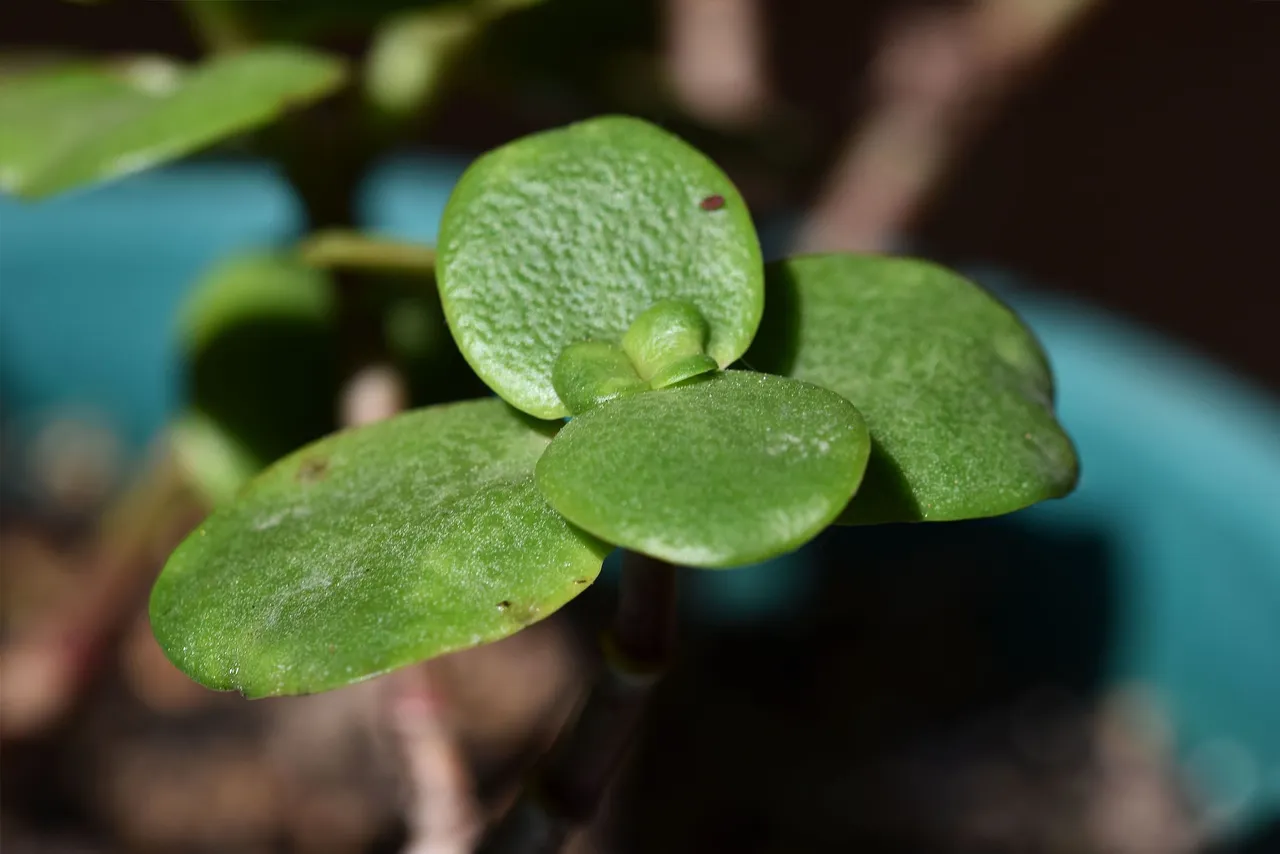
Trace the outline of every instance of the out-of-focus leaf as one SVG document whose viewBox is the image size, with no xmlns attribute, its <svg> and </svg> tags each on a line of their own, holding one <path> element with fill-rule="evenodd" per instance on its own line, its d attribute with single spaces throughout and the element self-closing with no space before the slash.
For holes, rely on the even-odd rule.
<svg viewBox="0 0 1280 854">
<path fill-rule="evenodd" d="M 74 187 L 124 175 L 170 161 L 271 121 L 287 110 L 308 103 L 336 89 L 344 80 L 343 65 L 338 59 L 309 50 L 289 47 L 267 47 L 218 57 L 188 70 L 157 60 L 94 68 L 85 65 L 35 72 L 7 81 L 0 93 L 0 189 L 33 198 L 51 195 Z"/>
<path fill-rule="evenodd" d="M 195 486 L 215 505 L 229 501 L 246 481 L 269 463 L 335 429 L 338 391 L 337 338 L 335 294 L 327 276 L 289 257 L 268 255 L 234 258 L 215 267 L 195 288 L 181 315 L 179 331 L 188 366 L 190 412 L 175 424 L 172 436 L 176 454 Z"/>
<path fill-rule="evenodd" d="M 482 29 L 485 22 L 472 3 L 459 2 L 425 8 L 391 18 L 378 27 L 366 61 L 364 85 L 369 101 L 391 115 L 409 114 L 430 105 L 440 92 L 451 66 Z"/>
</svg>

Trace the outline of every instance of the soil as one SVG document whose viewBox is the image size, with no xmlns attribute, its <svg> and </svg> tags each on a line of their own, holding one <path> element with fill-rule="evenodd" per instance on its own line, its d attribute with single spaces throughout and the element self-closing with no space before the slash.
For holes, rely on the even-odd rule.
<svg viewBox="0 0 1280 854">
<path fill-rule="evenodd" d="M 1105 549 L 1084 541 L 1069 545 L 1032 539 L 1011 526 L 978 525 L 923 537 L 893 532 L 873 536 L 832 533 L 804 553 L 814 585 L 796 612 L 743 618 L 710 610 L 685 616 L 678 662 L 664 682 L 632 759 L 595 826 L 572 843 L 574 852 L 799 851 L 1177 854 L 1206 851 L 1206 823 L 1167 760 L 1160 723 L 1130 695 L 1097 690 L 1092 669 L 1104 627 L 1061 635 L 1073 614 L 1028 616 L 1076 654 L 1053 657 L 1034 647 L 1011 653 L 1018 626 L 1000 615 L 1019 600 L 1009 574 L 1051 552 L 1075 567 L 1079 589 L 1105 569 Z M 168 664 L 138 612 L 70 713 L 34 737 L 4 743 L 2 835 L 5 852 L 396 852 L 407 844 L 405 816 L 412 806 L 403 751 L 387 721 L 385 677 L 320 696 L 258 701 L 204 691 Z M 611 594 L 606 581 L 559 615 L 507 641 L 443 659 L 438 667 L 449 727 L 468 760 L 481 801 L 493 814 L 569 714 L 590 669 L 589 641 L 608 613 Z M 78 588 L 75 537 L 8 522 L 3 529 L 4 628 L 10 641 Z M 1062 603 L 1053 572 L 1042 565 L 1035 595 Z M 860 572 L 847 570 L 860 549 Z M 1080 609 L 1097 605 L 1082 594 Z"/>
</svg>

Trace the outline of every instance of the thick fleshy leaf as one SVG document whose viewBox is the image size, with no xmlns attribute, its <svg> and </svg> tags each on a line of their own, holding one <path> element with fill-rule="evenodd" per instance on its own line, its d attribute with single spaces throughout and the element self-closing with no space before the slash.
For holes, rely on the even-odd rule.
<svg viewBox="0 0 1280 854">
<path fill-rule="evenodd" d="M 292 47 L 266 47 L 215 58 L 186 72 L 173 64 L 151 60 L 94 69 L 82 65 L 60 70 L 36 72 L 7 82 L 0 103 L 0 188 L 27 197 L 47 196 L 76 186 L 135 172 L 188 154 L 226 138 L 267 123 L 284 111 L 325 95 L 343 82 L 344 73 L 341 61 L 319 53 Z"/>
<path fill-rule="evenodd" d="M 191 482 L 214 505 L 230 500 L 248 479 L 274 460 L 332 431 L 336 425 L 338 385 L 338 347 L 335 293 L 327 276 L 288 256 L 257 255 L 234 258 L 216 266 L 199 282 L 183 308 L 179 331 L 186 358 L 190 412 L 176 422 L 171 433 L 174 449 Z"/>
<path fill-rule="evenodd" d="M 23 73 L 5 78 L 0 85 L 0 192 L 20 192 L 27 181 L 60 152 L 68 149 L 91 128 L 100 128 L 135 114 L 147 100 L 145 77 L 128 73 L 128 67 L 111 73 L 84 63 Z M 176 74 L 176 67 L 168 66 L 171 70 L 161 74 Z"/>
<path fill-rule="evenodd" d="M 351 683 L 413 662 L 505 637 L 547 616 L 585 589 L 598 573 L 608 547 L 567 523 L 540 495 L 532 477 L 535 463 L 550 441 L 555 425 L 536 422 L 493 398 L 419 410 L 323 439 L 272 466 L 243 491 L 234 503 L 216 511 L 173 552 L 153 591 L 150 610 L 154 634 L 175 665 L 204 685 L 257 696 L 316 692 Z"/>
<path fill-rule="evenodd" d="M 486 21 L 483 6 L 478 4 L 449 3 L 417 9 L 391 17 L 380 23 L 375 32 L 365 66 L 365 90 L 371 102 L 392 115 L 408 115 L 431 106 L 443 90 L 450 69 L 469 45 L 480 33 Z"/>
<path fill-rule="evenodd" d="M 646 309 L 663 300 L 683 300 L 698 310 L 710 326 L 706 351 L 723 367 L 737 359 L 749 345 L 762 311 L 762 262 L 756 234 L 744 202 L 726 176 L 702 154 L 662 129 L 632 117 L 603 117 L 521 139 L 483 156 L 467 170 L 446 206 L 439 244 L 439 285 L 447 319 L 463 354 L 489 386 L 514 406 L 539 417 L 552 418 L 569 414 L 552 385 L 552 367 L 566 346 L 590 340 L 620 344 L 628 328 Z"/>
<path fill-rule="evenodd" d="M 910 259 L 836 254 L 795 258 L 769 266 L 766 319 L 746 360 L 754 367 L 822 385 L 848 398 L 865 416 L 874 443 L 865 481 L 841 522 L 937 521 L 1001 515 L 1072 491 L 1078 474 L 1073 444 L 1054 418 L 1051 369 L 1039 344 L 1014 313 L 981 288 L 933 263 Z"/>
<path fill-rule="evenodd" d="M 612 400 L 573 418 L 560 432 L 537 464 L 537 483 L 549 502 L 573 523 L 612 543 L 681 565 L 712 568 L 741 566 L 789 552 L 815 536 L 837 517 L 857 488 L 869 454 L 869 437 L 858 411 L 840 396 L 813 385 L 766 374 L 732 371 L 702 376 L 684 384 Z"/>
<path fill-rule="evenodd" d="M 572 345 L 564 350 L 553 369 L 553 381 L 559 396 L 572 413 L 580 413 L 622 395 L 646 390 L 648 386 L 637 374 L 632 361 L 622 349 L 606 342 L 591 341 Z"/>
</svg>

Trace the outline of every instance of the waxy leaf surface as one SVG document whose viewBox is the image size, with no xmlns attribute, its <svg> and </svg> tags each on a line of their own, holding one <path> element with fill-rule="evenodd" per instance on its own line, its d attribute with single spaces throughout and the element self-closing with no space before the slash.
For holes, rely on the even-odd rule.
<svg viewBox="0 0 1280 854">
<path fill-rule="evenodd" d="M 534 464 L 549 442 L 555 425 L 533 421 L 493 398 L 414 411 L 326 438 L 277 463 L 252 482 L 233 503 L 214 512 L 173 553 L 153 591 L 150 612 L 154 634 L 174 664 L 204 685 L 254 696 L 306 693 L 333 688 L 434 656 L 505 637 L 548 615 L 585 589 L 597 575 L 608 547 L 572 526 L 546 504 L 533 481 Z"/>
<path fill-rule="evenodd" d="M 851 401 L 865 417 L 874 442 L 864 484 L 843 515 L 842 522 L 938 521 L 1001 515 L 1072 491 L 1078 475 L 1073 445 L 1054 417 L 1051 369 L 1038 342 L 1012 311 L 978 286 L 932 263 L 911 259 L 837 254 L 794 258 L 769 266 L 766 319 L 746 360 L 755 368 L 826 386 Z"/>
<path fill-rule="evenodd" d="M 609 542 L 677 564 L 710 568 L 732 567 L 757 562 L 793 550 L 820 532 L 842 511 L 857 488 L 867 460 L 870 440 L 857 410 L 840 396 L 814 385 L 754 372 L 728 371 L 696 378 L 688 383 L 615 399 L 575 417 L 564 427 L 537 464 L 537 482 L 550 503 L 575 524 Z"/>
<path fill-rule="evenodd" d="M 489 386 L 512 405 L 541 418 L 556 418 L 570 413 L 553 388 L 552 367 L 566 346 L 593 339 L 618 344 L 637 316 L 661 300 L 678 299 L 694 305 L 711 327 L 706 351 L 723 368 L 739 357 L 748 346 L 761 317 L 763 271 L 758 240 L 744 201 L 725 175 L 704 155 L 660 128 L 634 118 L 605 117 L 526 137 L 482 156 L 465 173 L 445 209 L 439 243 L 439 285 L 447 320 L 463 354 Z"/>
</svg>

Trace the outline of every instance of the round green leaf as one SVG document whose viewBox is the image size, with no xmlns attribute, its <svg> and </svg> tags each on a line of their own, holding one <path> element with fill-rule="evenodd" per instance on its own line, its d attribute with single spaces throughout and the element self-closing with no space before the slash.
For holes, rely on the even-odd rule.
<svg viewBox="0 0 1280 854">
<path fill-rule="evenodd" d="M 666 370 L 675 362 L 690 356 L 703 355 L 709 334 L 707 322 L 694 306 L 684 302 L 667 300 L 653 305 L 639 316 L 623 336 L 622 345 L 642 379 L 648 381 L 661 372 Z"/>
<path fill-rule="evenodd" d="M 583 590 L 596 577 L 608 547 L 568 524 L 540 496 L 532 478 L 535 462 L 549 443 L 555 425 L 535 422 L 493 398 L 419 410 L 323 439 L 277 463 L 252 482 L 232 504 L 216 511 L 175 550 L 154 588 L 150 608 L 153 631 L 177 667 L 210 688 L 239 690 L 249 696 L 308 693 L 337 687 L 427 658 L 505 637 L 549 615 Z"/>
<path fill-rule="evenodd" d="M 633 363 L 622 349 L 605 342 L 589 341 L 567 346 L 553 367 L 553 382 L 558 395 L 572 413 L 580 413 L 624 394 L 635 393 L 647 389 L 647 384 L 637 375 Z"/>
<path fill-rule="evenodd" d="M 299 48 L 272 46 L 217 57 L 188 71 L 157 61 L 133 63 L 123 72 L 107 68 L 90 72 L 83 64 L 64 71 L 45 71 L 6 84 L 6 92 L 0 98 L 0 173 L 4 189 L 29 197 L 47 196 L 84 184 L 132 173 L 188 154 L 226 138 L 267 123 L 285 111 L 329 93 L 344 81 L 343 64 L 335 58 Z"/>
<path fill-rule="evenodd" d="M 763 272 L 759 244 L 746 205 L 726 176 L 705 156 L 667 132 L 636 118 L 606 117 L 527 137 L 482 156 L 466 171 L 445 209 L 439 244 L 439 284 L 446 317 L 463 354 L 491 388 L 517 408 L 546 419 L 570 413 L 551 381 L 554 362 L 568 345 L 590 340 L 619 343 L 632 323 L 654 304 L 671 298 L 691 304 L 710 325 L 706 352 L 724 367 L 738 358 L 748 346 L 761 317 Z"/>
<path fill-rule="evenodd" d="M 770 265 L 767 274 L 767 316 L 747 360 L 754 367 L 822 385 L 852 401 L 865 416 L 874 443 L 864 484 L 840 520 L 846 523 L 951 520 L 999 515 L 1072 491 L 1078 475 L 1073 445 L 1054 417 L 1051 371 L 1040 345 L 1012 311 L 982 289 L 948 270 L 920 260 L 836 254 L 796 258 Z"/>
<path fill-rule="evenodd" d="M 537 483 L 549 502 L 573 523 L 612 543 L 681 565 L 722 569 L 757 562 L 795 549 L 824 529 L 844 508 L 861 480 L 870 447 L 867 431 L 857 410 L 840 396 L 812 385 L 765 374 L 731 371 L 702 376 L 686 384 L 619 398 L 574 417 L 560 432 L 537 464 Z"/>
<path fill-rule="evenodd" d="M 179 333 L 186 357 L 190 412 L 175 424 L 171 435 L 175 453 L 193 485 L 214 505 L 230 500 L 247 480 L 271 462 L 335 429 L 339 378 L 335 293 L 326 275 L 289 256 L 255 255 L 234 258 L 215 266 L 194 288 L 180 315 Z"/>
</svg>

